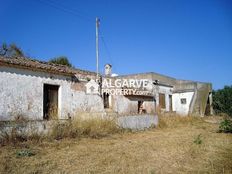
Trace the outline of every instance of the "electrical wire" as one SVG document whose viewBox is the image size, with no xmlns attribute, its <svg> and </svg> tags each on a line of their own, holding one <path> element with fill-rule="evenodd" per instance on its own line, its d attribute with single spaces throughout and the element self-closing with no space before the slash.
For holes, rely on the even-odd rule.
<svg viewBox="0 0 232 174">
<path fill-rule="evenodd" d="M 90 17 L 89 15 L 87 16 L 88 15 L 83 15 L 83 13 L 79 11 L 72 9 L 68 8 L 68 7 L 57 3 L 57 0 L 56 2 L 51 0 L 45 0 L 47 1 L 41 0 L 36 0 L 39 2 L 56 9 L 68 14 L 81 18 L 89 22 L 93 23 L 94 19 L 94 17 Z M 113 61 L 112 57 L 109 50 L 103 35 L 100 29 L 99 31 L 99 35 L 102 42 L 108 58 L 111 64 L 113 65 L 115 70 L 117 70 L 117 68 Z"/>
<path fill-rule="evenodd" d="M 115 70 L 117 71 L 116 63 L 115 65 L 111 55 L 105 40 L 101 30 L 99 30 L 99 34 L 101 35 L 99 35 L 104 47 L 107 54 L 108 59 L 109 57 L 110 64 L 112 64 L 113 65 Z"/>
<path fill-rule="evenodd" d="M 47 0 L 46 1 L 40 0 L 36 0 L 39 2 L 51 7 L 64 12 L 71 15 L 76 16 L 85 20 L 92 23 L 94 20 L 92 19 L 95 19 L 86 15 L 83 15 L 83 13 L 76 11 L 78 10 L 73 10 L 60 4 L 56 3 L 53 2 L 55 1 Z"/>
</svg>

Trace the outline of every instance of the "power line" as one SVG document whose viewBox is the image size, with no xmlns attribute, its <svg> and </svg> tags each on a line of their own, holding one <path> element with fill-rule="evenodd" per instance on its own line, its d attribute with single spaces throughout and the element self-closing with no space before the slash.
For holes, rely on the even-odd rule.
<svg viewBox="0 0 232 174">
<path fill-rule="evenodd" d="M 45 1 L 41 0 L 37 0 L 37 1 L 47 5 L 58 10 L 60 10 L 68 14 L 79 17 L 80 18 L 84 19 L 89 22 L 93 23 L 94 22 L 94 18 L 92 18 L 86 15 L 84 15 L 79 12 L 76 11 L 78 10 L 73 10 L 62 5 L 57 3 L 54 3 L 54 1 L 48 0 Z"/>
<path fill-rule="evenodd" d="M 107 58 L 108 57 L 110 62 L 114 67 L 114 68 L 117 72 L 116 64 L 114 64 L 113 60 L 107 45 L 103 35 L 100 29 L 99 31 L 101 40 L 106 51 L 107 54 Z"/>
<path fill-rule="evenodd" d="M 93 18 L 88 15 L 88 16 L 83 14 L 82 12 L 72 9 L 68 8 L 68 7 L 61 4 L 56 3 L 55 1 L 49 0 L 43 1 L 45 0 L 36 0 L 39 2 L 56 9 L 68 14 L 81 18 L 89 22 L 93 23 L 94 21 L 94 16 Z M 114 65 L 115 70 L 117 70 L 116 66 L 113 61 L 112 57 L 109 50 L 103 35 L 100 29 L 99 31 L 99 35 L 105 49 L 107 56 L 108 57 L 111 64 Z"/>
</svg>

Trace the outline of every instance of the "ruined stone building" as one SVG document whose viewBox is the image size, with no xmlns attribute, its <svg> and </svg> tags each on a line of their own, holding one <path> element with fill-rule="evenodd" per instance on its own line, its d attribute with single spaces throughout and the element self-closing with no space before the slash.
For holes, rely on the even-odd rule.
<svg viewBox="0 0 232 174">
<path fill-rule="evenodd" d="M 145 109 L 151 111 L 156 112 L 158 108 L 162 112 L 175 112 L 178 114 L 183 115 L 194 114 L 203 116 L 206 115 L 213 115 L 212 100 L 212 84 L 208 83 L 197 82 L 185 80 L 180 80 L 162 75 L 152 72 L 148 73 L 144 73 L 129 75 L 118 76 L 113 78 L 141 79 L 150 79 L 153 83 L 152 85 L 153 95 L 141 96 L 126 96 L 128 97 L 120 96 L 116 96 L 115 100 L 119 102 L 122 107 L 128 106 L 127 108 L 130 112 L 132 106 L 136 109 L 137 101 L 145 103 Z M 152 109 L 148 103 L 153 103 L 156 107 Z M 114 110 L 116 110 L 120 113 L 122 111 L 118 108 Z M 118 100 L 117 99 L 118 97 L 122 97 Z M 124 108 L 122 110 L 124 113 Z"/>
<path fill-rule="evenodd" d="M 130 75 L 116 76 L 112 76 L 111 65 L 105 65 L 105 75 L 101 75 L 101 80 L 96 82 L 96 73 L 78 69 L 70 68 L 66 66 L 60 65 L 24 58 L 10 58 L 0 57 L 0 120 L 12 120 L 19 116 L 22 116 L 32 120 L 66 119 L 76 117 L 81 114 L 105 116 L 109 114 L 117 116 L 121 115 L 140 114 L 145 113 L 152 114 L 158 111 L 165 112 L 175 112 L 182 115 L 186 115 L 194 113 L 199 115 L 212 114 L 212 87 L 210 83 L 205 83 L 181 80 L 154 73 L 146 73 Z M 102 88 L 101 83 L 105 79 L 110 79 L 115 82 L 118 79 L 147 79 L 151 82 L 147 88 L 142 91 L 149 91 L 149 94 L 135 95 L 131 94 L 125 95 L 112 95 L 105 92 L 101 93 Z"/>
</svg>

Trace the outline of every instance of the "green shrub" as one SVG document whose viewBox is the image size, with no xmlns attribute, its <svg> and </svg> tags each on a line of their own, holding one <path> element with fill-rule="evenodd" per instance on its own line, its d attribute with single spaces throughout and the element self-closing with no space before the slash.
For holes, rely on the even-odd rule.
<svg viewBox="0 0 232 174">
<path fill-rule="evenodd" d="M 36 154 L 29 149 L 23 149 L 25 150 L 20 150 L 16 152 L 16 156 L 19 157 L 28 157 L 33 156 Z"/>
<path fill-rule="evenodd" d="M 224 113 L 232 117 L 232 85 L 230 86 L 226 86 L 222 89 L 217 90 L 212 92 L 213 96 L 213 107 L 216 114 L 220 114 Z"/>
<path fill-rule="evenodd" d="M 193 142 L 195 142 L 193 143 L 200 145 L 198 144 L 202 144 L 201 134 L 199 134 L 195 139 Z"/>
<path fill-rule="evenodd" d="M 232 121 L 228 119 L 225 119 L 220 123 L 219 128 L 219 132 L 228 133 L 232 133 Z"/>
</svg>

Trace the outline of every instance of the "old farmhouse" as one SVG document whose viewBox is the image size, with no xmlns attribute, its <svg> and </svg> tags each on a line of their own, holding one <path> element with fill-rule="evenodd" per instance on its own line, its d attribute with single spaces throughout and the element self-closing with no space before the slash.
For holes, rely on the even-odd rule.
<svg viewBox="0 0 232 174">
<path fill-rule="evenodd" d="M 117 116 L 121 115 L 138 114 L 146 113 L 151 114 L 158 112 L 175 112 L 182 115 L 197 114 L 202 116 L 212 114 L 212 85 L 209 83 L 204 83 L 184 80 L 180 80 L 155 73 L 146 73 L 118 76 L 112 76 L 112 66 L 108 64 L 105 67 L 105 74 L 100 75 L 100 80 L 96 80 L 97 74 L 89 71 L 71 68 L 64 66 L 20 57 L 14 58 L 10 58 L 0 57 L 0 120 L 4 121 L 13 120 L 17 117 L 22 116 L 28 119 L 33 120 L 66 119 L 77 117 L 82 114 L 103 116 L 112 115 Z M 105 79 L 109 79 L 115 81 L 118 79 L 147 79 L 151 82 L 148 87 L 141 90 L 150 92 L 137 95 L 132 94 L 116 95 L 112 95 L 106 92 L 102 92 L 104 89 L 101 82 Z"/>
</svg>

